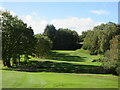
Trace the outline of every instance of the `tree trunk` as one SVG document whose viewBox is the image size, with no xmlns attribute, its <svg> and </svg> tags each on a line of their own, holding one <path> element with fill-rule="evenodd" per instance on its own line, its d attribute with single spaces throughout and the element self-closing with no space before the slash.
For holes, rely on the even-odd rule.
<svg viewBox="0 0 120 90">
<path fill-rule="evenodd" d="M 18 59 L 18 65 L 20 65 L 20 56 Z"/>
<path fill-rule="evenodd" d="M 6 63 L 5 59 L 4 61 L 3 59 L 3 65 L 6 66 L 7 66 Z"/>
<path fill-rule="evenodd" d="M 7 60 L 6 63 L 7 67 L 11 67 L 10 60 Z"/>
<path fill-rule="evenodd" d="M 9 56 L 6 61 L 6 63 L 7 67 L 11 67 L 10 58 Z"/>
</svg>

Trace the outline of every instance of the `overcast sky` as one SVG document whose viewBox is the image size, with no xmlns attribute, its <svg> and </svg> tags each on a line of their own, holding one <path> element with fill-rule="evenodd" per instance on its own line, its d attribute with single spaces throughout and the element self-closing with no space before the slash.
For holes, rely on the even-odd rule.
<svg viewBox="0 0 120 90">
<path fill-rule="evenodd" d="M 62 28 L 68 28 L 74 30 L 75 30 L 80 34 L 82 33 L 80 32 L 90 29 L 94 28 L 93 27 L 102 23 L 106 23 L 110 21 L 117 23 L 118 21 L 118 3 L 116 2 L 15 2 L 6 2 L 2 3 L 1 1 L 0 6 L 0 10 L 6 10 L 4 9 L 10 10 L 10 11 L 12 15 L 16 15 L 26 23 L 34 29 L 35 34 L 40 33 L 42 33 L 44 29 L 47 24 L 52 24 L 57 28 L 55 29 Z"/>
</svg>

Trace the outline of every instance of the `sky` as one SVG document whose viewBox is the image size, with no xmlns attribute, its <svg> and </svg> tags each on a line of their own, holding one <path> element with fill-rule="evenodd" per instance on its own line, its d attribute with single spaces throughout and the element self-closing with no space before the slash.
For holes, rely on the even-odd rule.
<svg viewBox="0 0 120 90">
<path fill-rule="evenodd" d="M 46 25 L 48 24 L 52 24 L 57 28 L 55 29 L 62 28 L 68 28 L 74 30 L 78 32 L 78 34 L 81 34 L 82 31 L 85 31 L 93 28 L 94 26 L 99 25 L 102 23 L 106 23 L 110 21 L 113 22 L 118 23 L 118 2 L 0 2 L 0 10 L 9 10 L 14 17 L 16 15 L 26 23 L 33 28 L 35 34 L 39 33 L 43 33 L 44 30 Z"/>
</svg>

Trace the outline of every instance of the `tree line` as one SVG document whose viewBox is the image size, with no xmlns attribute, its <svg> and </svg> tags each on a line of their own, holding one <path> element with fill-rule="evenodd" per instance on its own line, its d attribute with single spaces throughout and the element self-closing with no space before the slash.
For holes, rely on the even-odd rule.
<svg viewBox="0 0 120 90">
<path fill-rule="evenodd" d="M 107 23 L 96 26 L 91 30 L 89 30 L 82 32 L 82 35 L 78 35 L 78 34 L 76 31 L 68 29 L 61 28 L 57 29 L 53 26 L 55 25 L 47 25 L 45 28 L 43 33 L 34 35 L 33 29 L 16 16 L 13 16 L 9 13 L 11 12 L 5 11 L 6 12 L 1 11 L 0 14 L 0 21 L 1 25 L 0 29 L 2 30 L 2 58 L 4 66 L 10 67 L 13 65 L 20 65 L 21 60 L 20 62 L 21 57 L 24 57 L 24 60 L 25 64 L 28 60 L 30 55 L 31 56 L 43 58 L 51 52 L 51 48 L 53 50 L 73 50 L 80 49 L 80 42 L 84 43 L 83 44 L 82 48 L 86 50 L 89 50 L 91 55 L 96 54 L 103 54 L 105 58 L 100 61 L 103 63 L 103 67 L 107 69 L 111 72 L 116 74 L 120 74 L 120 66 L 119 68 L 120 60 L 120 25 L 116 24 L 112 22 Z M 1 38 L 1 33 L 0 36 Z M 12 61 L 12 65 L 11 63 Z"/>
<path fill-rule="evenodd" d="M 55 50 L 75 50 L 79 48 L 80 48 L 79 43 L 80 39 L 78 33 L 76 31 L 72 30 L 65 28 L 67 29 L 61 28 L 60 27 L 57 31 L 53 25 L 47 25 L 45 29 L 43 34 L 46 36 L 48 36 L 49 39 L 53 42 L 53 46 L 52 49 Z"/>
<path fill-rule="evenodd" d="M 120 62 L 120 56 L 119 58 L 120 54 L 120 25 L 118 25 L 112 22 L 108 22 L 110 23 L 103 24 L 96 26 L 91 30 L 86 31 L 82 32 L 82 35 L 80 37 L 83 42 L 83 44 L 82 48 L 86 50 L 89 50 L 91 55 L 103 54 L 105 56 L 103 60 L 100 60 L 103 62 L 103 66 L 107 69 L 109 70 L 109 72 L 116 74 L 120 74 L 120 66 L 119 68 Z"/>
<path fill-rule="evenodd" d="M 33 29 L 16 16 L 12 16 L 9 11 L 4 11 L 6 12 L 1 11 L 0 13 L 1 17 L 0 20 L 1 24 L 2 36 L 2 57 L 4 66 L 11 67 L 11 63 L 12 61 L 12 65 L 19 65 L 20 63 L 20 58 L 23 57 L 24 57 L 24 61 L 25 63 L 28 61 L 29 57 L 29 55 L 37 57 L 41 57 L 41 58 L 47 55 L 51 52 L 51 49 L 76 49 L 77 45 L 78 45 L 79 37 L 76 31 L 73 31 L 69 29 L 65 29 L 61 28 L 57 30 L 55 28 L 53 25 L 47 25 L 44 31 L 44 33 L 40 34 L 38 34 L 34 35 Z"/>
</svg>

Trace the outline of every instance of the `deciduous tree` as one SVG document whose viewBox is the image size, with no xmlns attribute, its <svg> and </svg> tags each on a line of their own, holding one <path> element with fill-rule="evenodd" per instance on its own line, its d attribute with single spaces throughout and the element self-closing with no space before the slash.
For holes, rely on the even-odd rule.
<svg viewBox="0 0 120 90">
<path fill-rule="evenodd" d="M 9 13 L 11 12 L 5 11 L 6 12 L 1 11 L 0 14 L 1 16 L 0 20 L 1 24 L 2 36 L 2 57 L 4 65 L 5 66 L 11 67 L 11 60 L 13 60 L 13 62 L 16 62 L 17 59 L 20 59 L 20 55 L 21 55 L 25 54 L 23 55 L 28 56 L 30 53 L 31 55 L 34 49 L 34 34 L 32 28 L 27 26 L 27 24 L 26 24 L 16 16 L 13 16 Z"/>
</svg>

